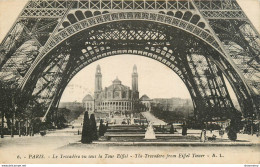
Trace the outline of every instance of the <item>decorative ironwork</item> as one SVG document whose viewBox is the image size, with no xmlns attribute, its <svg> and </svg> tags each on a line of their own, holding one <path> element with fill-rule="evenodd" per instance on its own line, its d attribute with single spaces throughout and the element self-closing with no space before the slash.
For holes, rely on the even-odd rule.
<svg viewBox="0 0 260 167">
<path fill-rule="evenodd" d="M 22 17 L 46 17 L 55 18 L 59 18 L 63 16 L 65 14 L 66 10 L 62 9 L 47 9 L 49 10 L 43 9 L 25 9 L 22 14 Z"/>
<path fill-rule="evenodd" d="M 136 54 L 152 58 L 164 64 L 177 73 L 189 89 L 196 104 L 196 112 L 201 114 L 207 110 L 226 111 L 222 109 L 224 108 L 228 109 L 233 107 L 230 97 L 227 96 L 227 92 L 222 74 L 214 64 L 209 64 L 210 60 L 204 58 L 208 53 L 203 51 L 203 48 L 194 50 L 196 46 L 203 45 L 202 43 L 187 37 L 187 34 L 180 32 L 183 30 L 177 30 L 171 31 L 170 26 L 166 27 L 157 23 L 142 23 L 137 21 L 130 23 L 126 21 L 115 24 L 111 23 L 105 24 L 98 28 L 90 28 L 80 32 L 69 38 L 54 49 L 59 51 L 58 55 L 64 55 L 64 48 L 71 51 L 69 55 L 74 58 L 74 62 L 72 64 L 70 73 L 66 73 L 66 82 L 59 83 L 57 79 L 55 79 L 56 86 L 62 84 L 62 89 L 57 86 L 55 92 L 53 89 L 54 85 L 49 91 L 44 91 L 42 95 L 42 85 L 48 85 L 49 80 L 43 79 L 36 84 L 36 92 L 40 92 L 41 96 L 39 97 L 51 97 L 44 103 L 52 102 L 52 105 L 56 106 L 55 101 L 58 102 L 56 98 L 61 98 L 54 93 L 58 91 L 63 91 L 67 84 L 74 76 L 79 71 L 87 65 L 104 57 L 120 54 Z M 201 53 L 200 57 L 203 57 L 197 60 L 199 55 L 193 55 L 193 59 L 189 59 L 185 58 L 189 52 L 193 53 Z M 48 60 L 57 53 L 52 51 L 48 55 L 45 59 Z M 61 75 L 61 72 L 53 73 L 51 79 Z M 182 46 L 175 39 L 182 40 Z M 211 82 L 208 83 L 209 75 L 211 75 Z M 44 72 L 40 76 L 50 75 Z M 73 41 L 78 41 L 75 45 Z M 188 50 L 184 53 L 184 48 Z M 204 63 L 200 64 L 202 59 Z M 49 69 L 49 65 L 45 68 Z M 54 102 L 50 99 L 55 99 Z M 210 99 L 214 97 L 213 101 Z M 207 85 L 211 83 L 211 86 Z"/>
<path fill-rule="evenodd" d="M 245 117 L 249 117 L 260 110 L 259 97 L 260 84 L 259 60 L 260 46 L 259 34 L 254 28 L 235 0 L 72 0 L 30 0 L 2 43 L 0 47 L 0 80 L 14 80 L 23 90 L 38 96 L 39 100 L 49 105 L 46 114 L 57 106 L 62 93 L 69 81 L 80 70 L 89 64 L 104 57 L 121 54 L 133 54 L 145 56 L 161 62 L 173 70 L 183 80 L 191 95 L 194 105 L 196 116 L 201 119 L 219 114 L 225 116 L 225 112 L 234 107 L 228 93 L 223 75 L 227 78 L 237 96 L 242 111 Z"/>
<path fill-rule="evenodd" d="M 79 22 L 75 23 L 61 31 L 50 40 L 45 48 L 45 50 L 43 50 L 42 55 L 46 54 L 51 49 L 61 42 L 65 39 L 70 37 L 71 36 L 84 29 L 92 27 L 98 24 L 111 22 L 123 20 L 133 20 L 131 19 L 140 20 L 147 20 L 159 22 L 176 27 L 178 27 L 191 33 L 194 35 L 199 37 L 207 42 L 214 47 L 220 52 L 221 52 L 221 50 L 214 38 L 209 32 L 203 29 L 184 20 L 177 18 L 161 14 L 150 13 L 138 12 L 128 12 L 126 13 L 118 13 L 108 14 L 97 16 L 92 17 L 88 19 L 83 20 Z"/>
<path fill-rule="evenodd" d="M 202 11 L 202 15 L 207 18 L 210 19 L 247 19 L 245 15 L 242 11 Z"/>
<path fill-rule="evenodd" d="M 69 0 L 65 1 L 57 0 L 42 0 L 44 1 L 31 0 L 26 7 L 26 10 L 31 12 L 26 12 L 21 16 L 34 16 L 36 15 L 44 17 L 50 14 L 44 12 L 44 10 L 54 9 L 58 9 L 60 11 L 70 7 L 71 3 L 73 3 L 73 9 L 79 9 L 108 10 L 160 10 L 192 10 L 195 8 L 194 7 L 190 0 L 185 1 L 179 0 L 174 1 L 170 0 L 144 0 L 140 1 L 132 0 L 83 0 L 85 1 L 77 0 Z M 38 8 L 39 13 L 35 14 Z"/>
<path fill-rule="evenodd" d="M 241 10 L 240 6 L 237 4 L 236 0 L 194 0 L 194 2 L 199 9 L 202 10 Z"/>
<path fill-rule="evenodd" d="M 259 95 L 260 85 L 259 79 L 260 77 L 260 65 L 259 67 L 260 59 L 259 55 L 260 53 L 260 42 L 259 35 L 254 31 L 249 23 L 245 21 L 226 20 L 221 22 L 226 24 L 220 24 L 220 21 L 215 20 L 211 20 L 210 23 L 212 27 L 222 42 L 225 48 L 229 53 L 237 67 L 240 69 L 247 81 L 251 86 L 253 92 Z"/>
</svg>

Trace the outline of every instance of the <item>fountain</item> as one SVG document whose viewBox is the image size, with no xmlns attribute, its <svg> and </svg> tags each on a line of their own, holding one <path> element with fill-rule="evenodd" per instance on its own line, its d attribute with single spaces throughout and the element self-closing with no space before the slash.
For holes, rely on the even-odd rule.
<svg viewBox="0 0 260 167">
<path fill-rule="evenodd" d="M 155 133 L 153 127 L 152 123 L 150 121 L 149 123 L 145 134 L 145 138 L 143 139 L 156 139 Z"/>
</svg>

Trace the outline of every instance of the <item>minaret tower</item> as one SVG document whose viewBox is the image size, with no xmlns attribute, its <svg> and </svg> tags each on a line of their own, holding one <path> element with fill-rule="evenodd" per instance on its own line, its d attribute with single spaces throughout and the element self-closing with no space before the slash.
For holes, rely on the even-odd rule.
<svg viewBox="0 0 260 167">
<path fill-rule="evenodd" d="M 100 92 L 101 94 L 102 88 L 102 79 L 101 68 L 99 64 L 96 68 L 95 81 L 95 93 L 94 91 L 95 100 L 98 96 Z"/>
<path fill-rule="evenodd" d="M 132 84 L 133 98 L 135 99 L 139 99 L 138 84 L 138 78 L 137 67 L 135 64 L 133 68 L 132 79 Z"/>
</svg>

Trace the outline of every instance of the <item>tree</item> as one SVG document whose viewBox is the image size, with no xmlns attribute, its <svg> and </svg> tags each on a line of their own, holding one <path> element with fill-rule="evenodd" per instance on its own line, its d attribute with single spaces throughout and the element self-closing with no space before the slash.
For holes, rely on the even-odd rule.
<svg viewBox="0 0 260 167">
<path fill-rule="evenodd" d="M 105 130 L 105 124 L 104 126 L 103 121 L 101 118 L 99 128 L 99 136 L 104 136 Z"/>
<path fill-rule="evenodd" d="M 90 124 L 89 115 L 88 117 L 88 112 L 86 111 L 84 115 L 83 127 L 82 131 L 82 135 L 81 142 L 85 144 L 89 144 L 93 141 L 92 140 L 91 134 L 92 135 Z"/>
<path fill-rule="evenodd" d="M 0 93 L 1 91 L 0 100 L 0 110 L 2 119 L 1 138 L 5 137 L 4 136 L 3 132 L 4 118 L 6 118 L 7 122 L 7 126 L 11 131 L 11 135 L 13 138 L 14 130 L 14 122 L 15 116 L 17 113 L 15 100 L 16 100 L 17 93 L 19 93 L 19 90 L 16 85 L 14 80 L 10 81 L 4 81 L 0 80 Z"/>
<path fill-rule="evenodd" d="M 107 132 L 108 128 L 108 122 L 106 123 L 105 132 Z"/>
<path fill-rule="evenodd" d="M 29 134 L 33 136 L 35 132 L 38 133 L 39 128 L 37 127 L 35 129 L 35 126 L 40 126 L 45 127 L 43 122 L 41 122 L 39 118 L 43 116 L 45 113 L 46 106 L 44 104 L 37 101 L 38 97 L 27 92 L 21 91 L 23 90 L 18 89 L 16 91 L 14 100 L 16 108 L 15 117 L 19 125 L 18 127 L 19 135 L 20 137 L 21 131 L 21 124 L 23 124 L 26 126 L 25 129 L 26 132 L 25 135 L 29 135 Z"/>
<path fill-rule="evenodd" d="M 18 129 L 18 133 L 20 137 L 21 136 L 21 132 L 23 128 L 21 125 L 25 124 L 26 126 L 25 131 L 27 132 L 26 135 L 30 134 L 34 135 L 34 125 L 35 120 L 37 117 L 41 117 L 44 113 L 44 105 L 36 101 L 37 97 L 33 95 L 18 88 L 14 81 L 0 81 L 0 90 L 1 94 L 0 99 L 0 110 L 2 118 L 3 121 L 5 117 L 6 118 L 8 127 L 11 131 L 11 135 L 13 135 L 15 131 L 14 127 L 15 127 L 14 123 L 16 119 Z M 1 136 L 3 137 L 3 133 L 1 133 L 2 135 Z"/>
<path fill-rule="evenodd" d="M 42 125 L 42 121 L 38 118 L 36 118 L 33 124 L 34 129 L 34 133 L 38 133 L 42 130 L 44 130 Z"/>
<path fill-rule="evenodd" d="M 98 140 L 97 129 L 96 123 L 95 116 L 94 114 L 91 114 L 90 119 L 91 127 L 92 131 L 92 135 L 90 136 L 92 136 L 92 140 Z"/>
<path fill-rule="evenodd" d="M 135 105 L 136 112 L 146 111 L 147 109 L 147 107 L 141 102 L 136 102 Z"/>
<path fill-rule="evenodd" d="M 237 109 L 233 109 L 229 114 L 230 114 L 229 116 L 231 119 L 230 125 L 225 129 L 229 132 L 227 134 L 230 140 L 235 141 L 237 138 L 237 134 L 243 127 L 242 116 L 241 111 L 240 113 Z"/>
<path fill-rule="evenodd" d="M 182 129 L 182 135 L 185 136 L 187 135 L 187 127 L 185 123 L 184 122 Z"/>
<path fill-rule="evenodd" d="M 227 134 L 229 139 L 233 141 L 235 141 L 237 138 L 237 133 L 232 129 L 230 129 Z"/>
<path fill-rule="evenodd" d="M 44 105 L 36 101 L 37 97 L 30 95 L 24 95 L 27 99 L 28 100 L 25 107 L 23 107 L 20 109 L 21 113 L 19 114 L 20 120 L 25 122 L 26 128 L 26 135 L 33 134 L 34 134 L 34 130 L 33 132 L 34 126 L 33 128 L 35 120 L 36 119 L 43 116 L 44 114 Z"/>
<path fill-rule="evenodd" d="M 171 125 L 170 130 L 170 134 L 174 134 L 174 128 L 172 124 Z"/>
<path fill-rule="evenodd" d="M 1 131 L 1 138 L 5 137 L 4 136 L 4 118 L 10 117 L 12 114 L 11 115 L 9 114 L 13 111 L 9 109 L 12 109 L 12 97 L 13 91 L 10 86 L 10 83 L 5 82 L 1 81 L 0 82 L 0 93 L 1 91 L 0 100 L 0 107 L 2 120 Z M 9 122 L 7 125 L 10 126 Z M 9 121 L 8 119 L 7 121 Z"/>
</svg>

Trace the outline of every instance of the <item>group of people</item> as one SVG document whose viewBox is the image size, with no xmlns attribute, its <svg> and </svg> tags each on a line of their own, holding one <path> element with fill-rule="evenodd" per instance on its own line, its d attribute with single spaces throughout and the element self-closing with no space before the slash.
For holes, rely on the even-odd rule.
<svg viewBox="0 0 260 167">
<path fill-rule="evenodd" d="M 206 129 L 203 129 L 200 134 L 200 141 L 203 142 L 204 142 L 208 140 L 208 141 L 212 141 L 216 140 L 216 138 L 217 136 L 213 134 L 212 137 L 207 137 L 206 133 Z M 221 136 L 221 139 L 223 137 L 224 133 L 224 131 L 222 130 L 219 131 L 219 136 Z M 212 133 L 212 129 L 210 132 Z"/>
</svg>

